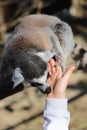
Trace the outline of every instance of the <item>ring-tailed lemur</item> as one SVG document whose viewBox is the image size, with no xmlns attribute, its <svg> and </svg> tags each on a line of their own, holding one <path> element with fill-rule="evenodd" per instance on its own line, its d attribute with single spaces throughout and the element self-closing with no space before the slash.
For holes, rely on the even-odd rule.
<svg viewBox="0 0 87 130">
<path fill-rule="evenodd" d="M 74 59 L 72 60 L 75 60 L 77 64 L 77 69 L 80 69 L 84 71 L 85 72 L 87 72 L 87 50 L 82 47 L 81 45 L 77 44 L 75 44 L 74 47 L 71 57 Z"/>
<path fill-rule="evenodd" d="M 59 65 L 63 68 L 63 71 L 65 68 L 66 60 L 69 55 L 71 55 L 71 53 L 73 49 L 74 46 L 73 35 L 71 28 L 68 24 L 62 21 L 58 18 L 54 16 L 45 15 L 40 14 L 34 15 L 27 16 L 22 19 L 19 24 L 14 30 L 14 31 L 10 37 L 8 39 L 4 49 L 3 56 L 1 61 L 0 72 L 0 82 L 5 82 L 9 80 L 12 82 L 13 82 L 13 89 L 22 82 L 24 86 L 33 86 L 37 87 L 40 90 L 45 93 L 49 93 L 51 90 L 49 85 L 47 81 L 47 77 L 49 72 L 48 68 L 48 64 L 49 60 L 53 57 L 57 60 Z"/>
</svg>

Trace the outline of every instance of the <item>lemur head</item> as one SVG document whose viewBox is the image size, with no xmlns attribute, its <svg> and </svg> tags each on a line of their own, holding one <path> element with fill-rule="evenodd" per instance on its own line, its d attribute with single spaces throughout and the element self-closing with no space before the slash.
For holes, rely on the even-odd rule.
<svg viewBox="0 0 87 130">
<path fill-rule="evenodd" d="M 37 51 L 32 49 L 28 51 L 26 50 L 23 50 L 19 55 L 19 57 L 20 57 L 18 61 L 15 62 L 17 62 L 17 66 L 14 70 L 14 72 L 12 78 L 13 83 L 14 81 L 14 86 L 13 86 L 14 88 L 21 83 L 23 83 L 24 87 L 25 86 L 31 87 L 29 86 L 37 87 L 41 92 L 45 93 L 49 93 L 51 90 L 51 89 L 47 81 L 47 77 L 49 72 L 48 67 L 48 63 L 50 59 L 54 56 L 54 53 L 53 53 L 49 51 L 45 51 L 35 52 Z M 24 51 L 25 51 L 27 52 L 25 53 Z"/>
<path fill-rule="evenodd" d="M 82 46 L 78 44 L 75 44 L 74 49 L 72 53 L 72 58 L 77 61 L 81 60 L 84 56 L 84 55 L 86 52 L 86 50 L 82 48 Z"/>
</svg>

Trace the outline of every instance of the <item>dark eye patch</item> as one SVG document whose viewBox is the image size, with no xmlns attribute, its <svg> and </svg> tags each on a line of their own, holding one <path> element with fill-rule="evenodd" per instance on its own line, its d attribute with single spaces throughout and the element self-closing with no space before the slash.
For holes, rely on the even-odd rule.
<svg viewBox="0 0 87 130">
<path fill-rule="evenodd" d="M 36 82 L 31 82 L 31 85 L 35 87 L 40 86 L 44 85 L 43 84 Z"/>
</svg>

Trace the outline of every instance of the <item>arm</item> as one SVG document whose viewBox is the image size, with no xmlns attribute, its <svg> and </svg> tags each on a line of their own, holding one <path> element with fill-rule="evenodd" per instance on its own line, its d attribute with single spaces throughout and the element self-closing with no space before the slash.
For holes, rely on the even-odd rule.
<svg viewBox="0 0 87 130">
<path fill-rule="evenodd" d="M 63 75 L 62 71 L 61 67 L 56 67 L 55 69 L 54 65 L 55 67 L 55 63 L 52 59 L 49 64 L 50 72 L 50 77 L 49 75 L 48 81 L 51 86 L 51 94 L 50 92 L 47 96 L 46 103 L 46 107 L 44 111 L 44 119 L 45 121 L 43 126 L 43 130 L 68 130 L 69 123 L 70 119 L 70 114 L 68 110 L 68 105 L 67 101 L 68 102 L 66 98 L 66 90 L 68 81 L 71 74 L 74 69 L 74 67 L 70 67 Z"/>
<path fill-rule="evenodd" d="M 67 99 L 61 99 L 51 98 L 47 98 L 46 103 L 46 107 L 44 113 L 44 118 L 45 122 L 44 123 L 43 130 L 68 130 L 69 123 L 70 119 L 70 114 L 67 109 Z"/>
</svg>

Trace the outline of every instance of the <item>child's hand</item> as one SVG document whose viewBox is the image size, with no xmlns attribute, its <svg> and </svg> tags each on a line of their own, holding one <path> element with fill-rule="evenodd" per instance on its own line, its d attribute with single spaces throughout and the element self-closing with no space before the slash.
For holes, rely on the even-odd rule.
<svg viewBox="0 0 87 130">
<path fill-rule="evenodd" d="M 48 79 L 48 83 L 49 83 L 51 87 L 51 91 L 47 96 L 50 98 L 66 98 L 66 90 L 68 83 L 70 77 L 72 73 L 75 68 L 74 66 L 69 67 L 65 73 L 63 75 L 62 70 L 60 66 L 56 66 L 56 62 L 52 59 L 51 59 L 48 65 L 49 66 L 50 74 L 49 78 Z"/>
</svg>

